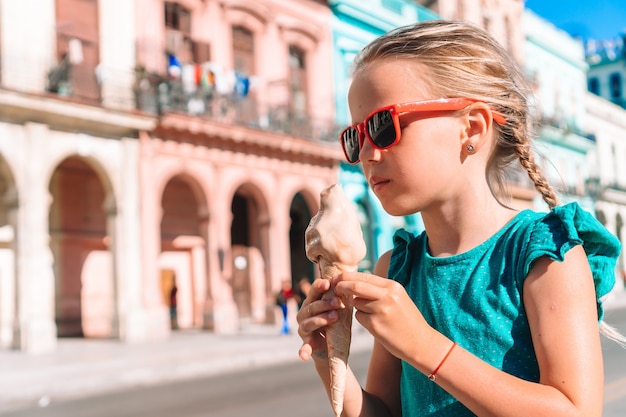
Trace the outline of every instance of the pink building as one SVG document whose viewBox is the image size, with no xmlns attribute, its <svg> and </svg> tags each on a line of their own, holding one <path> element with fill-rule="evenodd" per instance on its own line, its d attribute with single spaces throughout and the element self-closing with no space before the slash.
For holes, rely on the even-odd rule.
<svg viewBox="0 0 626 417">
<path fill-rule="evenodd" d="M 341 152 L 336 144 L 333 116 L 331 15 L 325 2 L 306 0 L 134 0 L 27 0 L 2 3 L 0 48 L 0 347 L 36 352 L 54 349 L 58 336 L 109 337 L 133 343 L 168 336 L 172 326 L 233 333 L 247 323 L 272 323 L 275 318 L 274 295 L 285 278 L 313 277 L 314 270 L 304 253 L 304 229 L 317 209 L 319 190 L 337 181 Z M 172 318 L 169 306 L 177 305 Z"/>
</svg>

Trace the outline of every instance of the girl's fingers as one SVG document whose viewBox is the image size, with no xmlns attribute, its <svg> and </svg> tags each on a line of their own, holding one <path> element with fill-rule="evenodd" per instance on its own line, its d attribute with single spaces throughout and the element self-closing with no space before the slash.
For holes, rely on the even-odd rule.
<svg viewBox="0 0 626 417">
<path fill-rule="evenodd" d="M 302 361 L 306 361 L 310 359 L 312 354 L 312 348 L 310 344 L 306 342 L 304 343 L 303 343 L 298 352 L 299 356 Z"/>
<path fill-rule="evenodd" d="M 376 300 L 368 299 L 363 297 L 359 297 L 353 299 L 352 303 L 354 308 L 358 311 L 366 313 L 372 313 L 376 311 Z"/>
<path fill-rule="evenodd" d="M 336 278 L 334 282 L 335 286 L 335 291 L 338 295 L 350 297 L 355 297 L 367 299 L 377 299 L 382 297 L 387 294 L 389 285 L 393 281 L 373 275 L 358 273 L 343 273 Z"/>
<path fill-rule="evenodd" d="M 357 272 L 342 272 L 332 279 L 332 285 L 336 285 L 343 282 L 361 283 L 381 287 L 385 287 L 389 283 L 389 279 L 372 274 Z"/>
<path fill-rule="evenodd" d="M 302 323 L 307 319 L 327 313 L 340 307 L 340 302 L 337 297 L 333 297 L 325 299 L 314 299 L 311 297 L 309 297 L 298 312 L 296 316 L 298 323 Z"/>
<path fill-rule="evenodd" d="M 312 284 L 308 294 L 296 316 L 298 323 L 300 323 L 309 317 L 310 317 L 316 313 L 312 309 L 312 305 L 316 302 L 321 299 L 322 295 L 327 291 L 331 284 L 325 280 L 318 279 Z"/>
<path fill-rule="evenodd" d="M 330 289 L 330 281 L 325 279 L 316 279 L 311 286 L 309 292 L 309 296 L 307 297 L 313 300 L 321 298 L 322 295 Z"/>
<path fill-rule="evenodd" d="M 330 289 L 330 281 L 321 279 L 317 279 L 312 285 L 308 295 L 297 314 L 298 328 L 298 333 L 303 342 L 298 352 L 300 359 L 307 362 L 313 355 L 326 350 L 321 329 L 338 320 L 337 308 L 341 305 L 339 299 L 335 297 L 322 300 L 322 295 Z"/>
<path fill-rule="evenodd" d="M 299 334 L 304 341 L 305 341 L 309 338 L 311 334 L 328 325 L 334 322 L 338 319 L 338 313 L 336 309 L 330 309 L 332 310 L 327 310 L 302 319 L 299 324 Z"/>
</svg>

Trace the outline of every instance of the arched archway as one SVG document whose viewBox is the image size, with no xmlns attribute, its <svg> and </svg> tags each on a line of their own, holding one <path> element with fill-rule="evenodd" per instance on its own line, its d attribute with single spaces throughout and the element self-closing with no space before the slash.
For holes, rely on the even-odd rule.
<svg viewBox="0 0 626 417">
<path fill-rule="evenodd" d="M 113 266 L 113 259 L 110 249 L 110 235 L 108 231 L 108 214 L 115 206 L 102 180 L 94 168 L 83 158 L 72 156 L 61 162 L 52 174 L 49 186 L 49 190 L 52 200 L 49 215 L 50 244 L 54 260 L 53 268 L 55 279 L 55 317 L 58 337 L 110 337 L 118 331 L 114 328 L 115 318 L 115 294 Z"/>
<path fill-rule="evenodd" d="M 269 267 L 269 217 L 267 205 L 260 192 L 254 185 L 246 184 L 239 187 L 233 197 L 231 208 L 232 213 L 231 234 L 231 249 L 233 265 L 231 283 L 233 296 L 239 315 L 239 319 L 242 324 L 249 322 L 273 322 L 273 305 L 268 306 L 267 300 L 271 298 L 271 277 Z"/>
<path fill-rule="evenodd" d="M 304 197 L 301 193 L 297 193 L 292 200 L 290 208 L 290 215 L 291 223 L 289 232 L 291 270 L 292 284 L 293 288 L 298 288 L 298 282 L 303 278 L 307 278 L 310 282 L 314 277 L 314 265 L 306 256 L 304 235 L 312 216 Z"/>
<path fill-rule="evenodd" d="M 170 179 L 164 189 L 161 202 L 162 209 L 161 230 L 161 250 L 158 261 L 160 273 L 160 286 L 163 296 L 163 303 L 170 309 L 170 320 L 172 329 L 203 328 L 203 310 L 207 286 L 207 238 L 205 234 L 207 218 L 205 214 L 205 197 L 195 180 L 184 175 L 180 175 Z"/>
</svg>

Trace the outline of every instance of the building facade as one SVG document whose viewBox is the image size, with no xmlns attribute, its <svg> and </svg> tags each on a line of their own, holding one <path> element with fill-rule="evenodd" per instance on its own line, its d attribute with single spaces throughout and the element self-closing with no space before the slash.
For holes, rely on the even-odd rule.
<svg viewBox="0 0 626 417">
<path fill-rule="evenodd" d="M 624 255 L 624 246 L 626 235 L 625 223 L 626 217 L 626 168 L 623 162 L 626 157 L 626 110 L 588 91 L 584 101 L 586 110 L 585 129 L 593 133 L 597 144 L 593 151 L 588 155 L 589 176 L 587 180 L 588 191 L 592 196 L 594 201 L 596 216 L 607 228 L 610 232 L 617 236 L 622 243 L 622 255 L 618 262 L 617 283 L 606 301 L 607 305 L 619 305 L 623 306 L 626 302 L 626 261 Z"/>
<path fill-rule="evenodd" d="M 624 225 L 626 202 L 626 172 L 623 163 L 626 153 L 626 33 L 621 33 L 610 39 L 587 39 L 585 52 L 589 70 L 587 74 L 588 92 L 585 99 L 586 119 L 586 129 L 594 133 L 597 143 L 596 151 L 589 157 L 590 176 L 587 180 L 595 197 L 598 218 L 623 242 L 626 235 Z M 626 300 L 626 262 L 623 254 L 618 265 L 619 270 L 618 285 L 607 301 L 613 304 L 624 304 Z"/>
<path fill-rule="evenodd" d="M 0 140 L 1 206 L 0 347 L 41 353 L 55 348 L 57 337 L 74 336 L 115 338 L 134 343 L 169 335 L 172 288 L 176 287 L 177 326 L 232 334 L 248 322 L 268 323 L 274 321 L 274 295 L 283 280 L 302 276 L 313 277 L 313 267 L 304 255 L 303 234 L 311 214 L 317 211 L 320 190 L 337 180 L 341 153 L 335 141 L 334 96 L 326 81 L 332 77 L 330 11 L 324 2 L 305 0 L 292 1 L 188 0 L 172 2 L 159 0 L 30 0 L 1 2 Z"/>
</svg>

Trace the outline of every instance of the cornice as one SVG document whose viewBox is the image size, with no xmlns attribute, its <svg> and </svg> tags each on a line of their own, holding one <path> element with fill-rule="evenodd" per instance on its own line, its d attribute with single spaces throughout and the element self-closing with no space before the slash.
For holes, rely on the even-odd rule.
<svg viewBox="0 0 626 417">
<path fill-rule="evenodd" d="M 241 153 L 269 156 L 274 158 L 298 161 L 316 165 L 327 166 L 338 165 L 343 158 L 343 154 L 338 144 L 311 140 L 265 130 L 216 121 L 193 117 L 180 113 L 169 113 L 162 116 L 158 125 L 152 133 L 162 139 L 191 143 L 198 146 L 204 146 Z"/>
<path fill-rule="evenodd" d="M 23 123 L 32 122 L 48 124 L 51 128 L 61 130 L 87 132 L 106 137 L 138 137 L 138 131 L 145 130 L 153 130 L 157 123 L 157 117 L 140 112 L 112 109 L 100 106 L 85 104 L 73 99 L 50 94 L 36 94 L 0 89 L 0 119 L 14 123 Z"/>
</svg>

